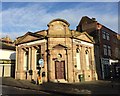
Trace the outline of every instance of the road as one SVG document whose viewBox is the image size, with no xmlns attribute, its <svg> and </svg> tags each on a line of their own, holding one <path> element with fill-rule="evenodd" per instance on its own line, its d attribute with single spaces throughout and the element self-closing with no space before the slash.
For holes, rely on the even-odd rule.
<svg viewBox="0 0 120 96">
<path fill-rule="evenodd" d="M 51 93 L 40 91 L 35 90 L 25 89 L 14 87 L 10 86 L 2 85 L 2 96 L 10 96 L 8 95 L 12 96 L 10 95 L 19 96 L 24 96 L 22 95 L 27 96 L 25 95 L 30 96 L 51 96 L 54 94 L 52 93 Z"/>
</svg>

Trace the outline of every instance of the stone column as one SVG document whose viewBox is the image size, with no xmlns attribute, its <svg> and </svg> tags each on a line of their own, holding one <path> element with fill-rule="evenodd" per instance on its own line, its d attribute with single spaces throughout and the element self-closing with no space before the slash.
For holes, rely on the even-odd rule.
<svg viewBox="0 0 120 96">
<path fill-rule="evenodd" d="M 17 79 L 17 75 L 18 67 L 18 46 L 16 46 L 16 57 L 15 70 L 15 79 Z"/>
<path fill-rule="evenodd" d="M 31 52 L 31 47 L 30 46 L 29 51 L 28 55 L 29 53 L 28 61 L 29 59 L 28 64 L 28 70 L 32 69 L 31 68 L 31 59 L 32 61 Z"/>
<path fill-rule="evenodd" d="M 42 69 L 42 73 L 45 73 L 45 76 L 42 77 L 43 82 L 47 82 L 47 57 L 46 59 L 47 55 L 46 52 L 45 52 L 47 48 L 46 49 L 47 45 L 46 47 L 46 43 L 47 42 L 41 44 L 41 52 L 42 58 L 44 61 L 44 67 Z M 42 75 L 42 74 L 41 73 L 41 75 Z"/>
<path fill-rule="evenodd" d="M 73 82 L 73 73 L 74 69 L 73 71 L 74 65 L 72 63 L 72 54 L 71 50 L 67 50 L 68 60 L 68 82 Z"/>
<path fill-rule="evenodd" d="M 64 54 L 65 56 L 65 73 L 66 79 L 68 82 L 68 56 L 67 51 L 66 49 Z"/>
<path fill-rule="evenodd" d="M 46 42 L 45 44 L 44 47 L 45 45 L 44 57 L 44 64 L 45 76 L 45 82 L 47 82 L 47 53 L 45 52 L 47 49 Z"/>
<path fill-rule="evenodd" d="M 16 69 L 15 78 L 18 79 L 19 79 L 19 69 L 18 69 L 20 65 L 19 66 L 19 62 L 20 50 L 18 46 L 16 48 Z"/>
<path fill-rule="evenodd" d="M 72 65 L 73 63 L 74 72 L 73 76 L 74 74 L 73 81 L 76 82 L 77 80 L 77 62 L 76 57 L 77 59 L 76 54 L 76 44 L 74 44 L 73 47 L 72 51 L 73 49 L 73 55 L 72 59 L 73 57 L 72 63 L 73 61 Z"/>
<path fill-rule="evenodd" d="M 86 75 L 86 73 L 85 75 L 86 71 L 86 64 L 85 51 L 85 46 L 83 44 L 81 47 L 81 70 L 82 68 L 81 73 L 82 74 L 84 75 L 84 79 Z"/>
<path fill-rule="evenodd" d="M 84 54 L 85 54 L 83 46 L 81 46 L 81 52 L 80 50 L 81 57 L 81 61 L 80 59 L 81 63 L 81 69 L 84 70 L 85 70 L 85 65 L 84 67 L 85 61 L 84 63 L 85 59 Z"/>
<path fill-rule="evenodd" d="M 93 79 L 95 80 L 99 79 L 98 78 L 96 71 L 96 69 L 95 59 L 94 52 L 94 47 L 91 48 L 91 53 L 92 57 L 91 55 L 92 60 L 93 72 Z"/>
<path fill-rule="evenodd" d="M 24 79 L 24 74 L 25 76 L 23 69 L 23 62 L 24 64 L 23 59 L 24 54 L 23 53 L 23 49 L 21 48 L 18 49 L 18 55 L 19 53 L 18 58 L 18 64 L 17 62 L 18 72 L 17 70 L 18 74 L 18 79 Z"/>
<path fill-rule="evenodd" d="M 51 60 L 51 50 L 49 48 L 47 55 L 47 57 L 48 61 L 47 59 L 48 63 L 48 67 L 47 65 L 48 69 L 47 73 L 48 72 L 47 74 L 48 76 L 48 81 L 51 81 L 52 74 L 52 70 L 50 69 L 52 69 Z"/>
<path fill-rule="evenodd" d="M 32 79 L 37 80 L 37 76 L 36 65 L 36 59 L 35 61 L 36 57 L 35 59 L 36 52 L 35 54 L 36 49 L 33 47 L 31 49 L 31 69 L 33 72 Z"/>
<path fill-rule="evenodd" d="M 28 66 L 27 75 L 27 79 L 30 80 L 32 79 L 30 73 L 29 75 L 29 70 L 31 70 L 32 61 L 31 63 L 32 59 L 32 54 L 30 53 L 32 53 L 31 49 L 33 48 L 29 47 L 28 52 Z"/>
</svg>

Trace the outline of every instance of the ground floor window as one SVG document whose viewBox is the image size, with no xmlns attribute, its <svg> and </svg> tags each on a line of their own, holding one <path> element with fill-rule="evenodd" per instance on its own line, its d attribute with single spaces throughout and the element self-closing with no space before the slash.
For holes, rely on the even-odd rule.
<svg viewBox="0 0 120 96">
<path fill-rule="evenodd" d="M 39 63 L 38 61 L 41 59 L 41 48 L 39 47 L 36 51 L 36 65 L 37 69 L 39 66 L 40 68 Z"/>
<path fill-rule="evenodd" d="M 27 50 L 24 54 L 24 70 L 28 70 L 29 60 L 29 52 Z"/>
<path fill-rule="evenodd" d="M 81 66 L 80 59 L 80 50 L 78 45 L 77 44 L 76 53 L 76 57 L 77 69 L 80 70 L 81 70 Z"/>
<path fill-rule="evenodd" d="M 85 52 L 86 54 L 86 69 L 89 70 L 90 69 L 90 65 L 89 56 L 89 52 L 87 48 Z"/>
</svg>

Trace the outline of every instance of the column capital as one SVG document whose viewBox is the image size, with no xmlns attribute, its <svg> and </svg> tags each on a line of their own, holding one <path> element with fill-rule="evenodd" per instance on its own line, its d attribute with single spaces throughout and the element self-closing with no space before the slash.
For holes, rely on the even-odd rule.
<svg viewBox="0 0 120 96">
<path fill-rule="evenodd" d="M 21 48 L 25 51 L 28 51 L 29 48 L 27 47 Z"/>
</svg>

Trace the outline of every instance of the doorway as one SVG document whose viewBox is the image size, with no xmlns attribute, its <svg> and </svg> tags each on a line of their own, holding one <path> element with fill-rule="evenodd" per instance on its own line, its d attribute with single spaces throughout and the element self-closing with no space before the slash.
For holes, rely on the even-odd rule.
<svg viewBox="0 0 120 96">
<path fill-rule="evenodd" d="M 65 61 L 55 61 L 55 79 L 65 79 Z"/>
</svg>

